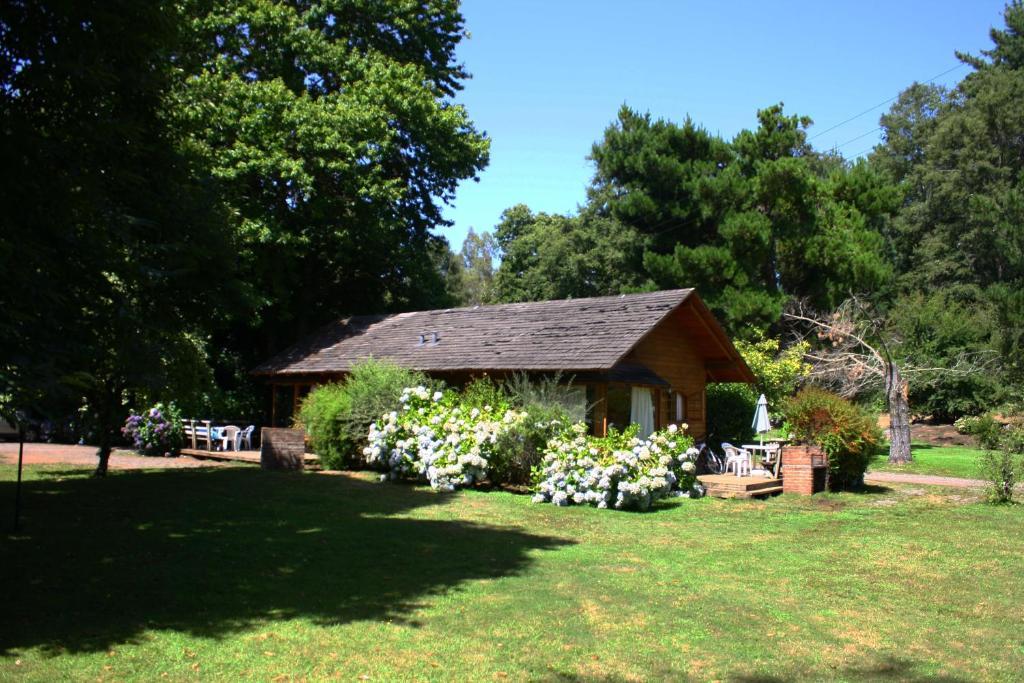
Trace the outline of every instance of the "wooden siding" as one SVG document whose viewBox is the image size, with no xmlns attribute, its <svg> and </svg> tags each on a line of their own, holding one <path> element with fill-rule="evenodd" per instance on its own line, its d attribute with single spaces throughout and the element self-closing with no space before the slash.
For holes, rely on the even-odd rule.
<svg viewBox="0 0 1024 683">
<path fill-rule="evenodd" d="M 670 383 L 672 392 L 681 393 L 685 398 L 685 418 L 691 434 L 697 438 L 706 436 L 705 402 L 706 370 L 704 359 L 690 340 L 691 333 L 686 327 L 685 303 L 682 308 L 674 312 L 648 333 L 630 353 L 625 360 L 641 363 Z M 661 392 L 658 429 L 675 422 L 675 410 L 674 399 L 669 399 L 668 392 Z"/>
</svg>

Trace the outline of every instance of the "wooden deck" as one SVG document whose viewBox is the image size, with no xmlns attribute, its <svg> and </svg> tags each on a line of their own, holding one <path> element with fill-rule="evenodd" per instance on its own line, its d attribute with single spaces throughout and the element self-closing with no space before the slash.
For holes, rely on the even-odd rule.
<svg viewBox="0 0 1024 683">
<path fill-rule="evenodd" d="M 765 496 L 783 492 L 782 478 L 767 478 L 763 476 L 750 476 L 738 477 L 733 474 L 721 474 L 719 475 L 699 475 L 698 480 L 707 488 L 707 495 L 722 498 L 749 498 Z"/>
<path fill-rule="evenodd" d="M 181 454 L 197 458 L 224 461 L 245 462 L 259 465 L 261 462 L 261 456 L 260 451 L 256 450 L 230 451 L 210 451 L 202 449 L 181 448 Z M 304 463 L 307 468 L 314 468 L 319 467 L 319 456 L 307 452 L 304 456 Z"/>
</svg>

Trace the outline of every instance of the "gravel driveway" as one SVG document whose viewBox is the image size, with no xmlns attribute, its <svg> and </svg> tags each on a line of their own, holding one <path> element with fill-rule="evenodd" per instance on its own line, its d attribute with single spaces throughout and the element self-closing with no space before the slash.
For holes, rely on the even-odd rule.
<svg viewBox="0 0 1024 683">
<path fill-rule="evenodd" d="M 97 448 L 93 446 L 35 443 L 25 443 L 24 462 L 26 466 L 49 464 L 65 464 L 83 467 L 95 467 L 97 463 Z M 155 457 L 143 457 L 124 450 L 115 450 L 111 455 L 108 466 L 112 469 L 126 470 L 139 469 L 220 467 L 236 465 L 236 463 L 201 460 L 186 456 L 173 458 Z M 4 442 L 0 444 L 0 462 L 7 464 L 16 464 L 18 457 L 18 443 Z"/>
</svg>

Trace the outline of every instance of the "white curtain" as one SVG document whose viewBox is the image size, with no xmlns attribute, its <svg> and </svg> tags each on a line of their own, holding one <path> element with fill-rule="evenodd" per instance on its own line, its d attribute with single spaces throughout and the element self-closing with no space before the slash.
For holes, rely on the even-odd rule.
<svg viewBox="0 0 1024 683">
<path fill-rule="evenodd" d="M 639 430 L 638 437 L 644 439 L 654 431 L 654 408 L 652 391 L 650 389 L 641 387 L 632 387 L 631 398 L 630 421 L 640 426 Z"/>
</svg>

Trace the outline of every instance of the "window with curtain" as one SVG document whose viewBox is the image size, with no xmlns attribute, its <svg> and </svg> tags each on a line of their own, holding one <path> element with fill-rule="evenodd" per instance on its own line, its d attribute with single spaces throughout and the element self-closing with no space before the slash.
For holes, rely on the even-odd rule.
<svg viewBox="0 0 1024 683">
<path fill-rule="evenodd" d="M 630 413 L 630 422 L 639 425 L 638 437 L 644 439 L 654 431 L 655 412 L 652 392 L 649 388 L 641 387 L 632 387 Z"/>
</svg>

